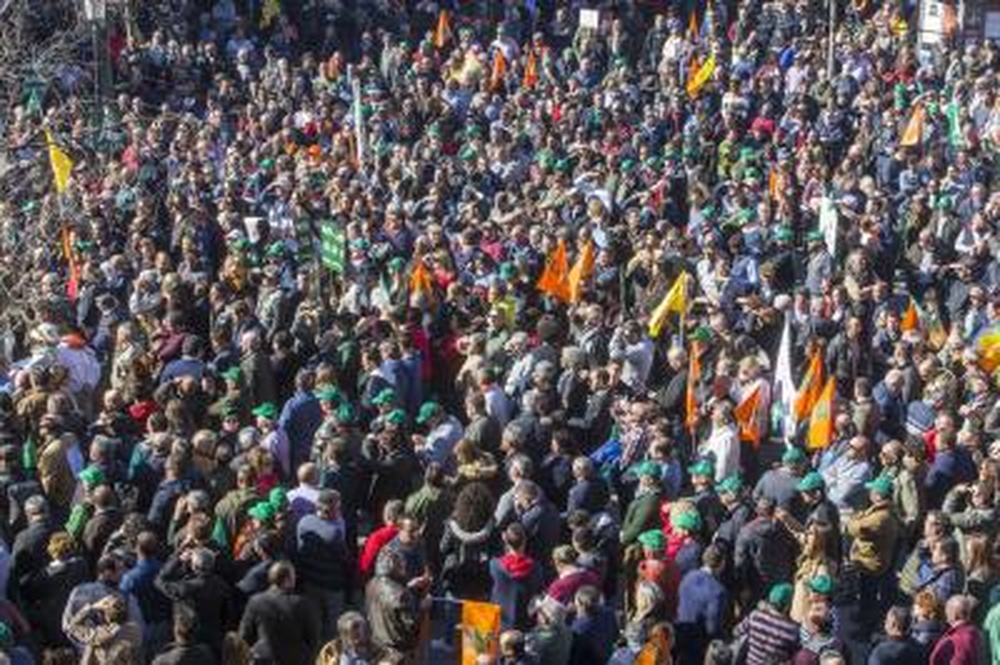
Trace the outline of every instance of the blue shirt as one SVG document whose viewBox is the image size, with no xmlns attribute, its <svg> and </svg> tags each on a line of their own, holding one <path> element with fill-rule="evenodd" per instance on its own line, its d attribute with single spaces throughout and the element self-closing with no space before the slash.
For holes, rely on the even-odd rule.
<svg viewBox="0 0 1000 665">
<path fill-rule="evenodd" d="M 310 392 L 299 390 L 284 404 L 278 424 L 279 428 L 287 434 L 291 450 L 291 454 L 293 463 L 303 460 L 308 457 L 314 434 L 322 422 L 323 417 L 318 399 Z M 289 470 L 294 473 L 294 468 Z"/>
</svg>

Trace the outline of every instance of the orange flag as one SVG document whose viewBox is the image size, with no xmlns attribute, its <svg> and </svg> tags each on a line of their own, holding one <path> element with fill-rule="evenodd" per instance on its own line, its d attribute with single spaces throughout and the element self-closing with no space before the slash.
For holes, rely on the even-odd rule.
<svg viewBox="0 0 1000 665">
<path fill-rule="evenodd" d="M 701 67 L 701 64 L 696 54 L 692 54 L 689 64 L 686 81 L 686 83 L 694 80 L 694 79 Z"/>
<path fill-rule="evenodd" d="M 689 16 L 688 33 L 688 38 L 697 41 L 699 37 L 700 33 L 697 18 L 697 12 L 693 7 Z"/>
<path fill-rule="evenodd" d="M 496 658 L 499 652 L 499 640 L 501 616 L 501 609 L 499 605 L 484 602 L 462 601 L 461 627 L 462 631 L 461 656 L 461 665 L 475 665 L 480 662 L 480 656 L 490 656 Z"/>
<path fill-rule="evenodd" d="M 534 49 L 530 49 L 522 81 L 523 87 L 532 88 L 537 84 L 539 79 L 537 71 L 537 64 Z"/>
<path fill-rule="evenodd" d="M 685 401 L 685 425 L 693 437 L 697 423 L 698 407 L 696 393 L 697 385 L 700 381 L 701 376 L 700 345 L 698 341 L 693 342 L 690 350 L 689 367 L 686 386 Z"/>
<path fill-rule="evenodd" d="M 560 240 L 547 259 L 545 268 L 537 284 L 537 288 L 542 292 L 564 302 L 569 302 L 571 298 L 571 287 L 569 277 L 569 271 L 565 240 Z"/>
<path fill-rule="evenodd" d="M 946 1 L 942 7 L 942 26 L 946 37 L 951 40 L 958 28 L 957 12 L 955 6 Z"/>
<path fill-rule="evenodd" d="M 733 413 L 738 425 L 741 440 L 752 442 L 755 446 L 760 444 L 761 434 L 758 419 L 761 397 L 759 384 L 750 394 L 743 398 L 735 408 Z"/>
<path fill-rule="evenodd" d="M 907 308 L 900 322 L 900 329 L 904 332 L 910 332 L 918 329 L 920 322 L 919 315 L 914 301 L 911 297 Z"/>
<path fill-rule="evenodd" d="M 912 147 L 921 145 L 923 135 L 925 119 L 925 111 L 922 104 L 918 104 L 914 110 L 908 122 L 900 141 L 900 145 L 904 147 Z"/>
<path fill-rule="evenodd" d="M 452 37 L 452 31 L 450 23 L 450 16 L 448 10 L 440 10 L 434 34 L 434 44 L 436 48 L 441 49 L 445 47 Z"/>
<path fill-rule="evenodd" d="M 492 67 L 490 88 L 495 91 L 500 89 L 503 85 L 507 72 L 508 68 L 506 59 L 501 49 L 496 49 Z"/>
<path fill-rule="evenodd" d="M 832 441 L 834 432 L 833 424 L 834 414 L 834 399 L 836 384 L 836 378 L 831 376 L 822 391 L 810 417 L 807 439 L 807 449 L 814 450 L 825 448 Z"/>
<path fill-rule="evenodd" d="M 422 260 L 417 260 L 412 271 L 410 279 L 410 286 L 411 294 L 424 294 L 429 298 L 433 293 L 433 279 L 429 271 L 424 264 Z"/>
<path fill-rule="evenodd" d="M 570 296 L 570 300 L 574 303 L 578 302 L 581 295 L 583 285 L 593 274 L 595 262 L 595 255 L 592 241 L 587 241 L 577 260 L 569 272 L 568 276 Z"/>
<path fill-rule="evenodd" d="M 821 350 L 817 349 L 813 353 L 805 376 L 799 388 L 794 406 L 796 420 L 801 422 L 809 417 L 820 397 L 822 391 L 824 370 Z"/>
</svg>

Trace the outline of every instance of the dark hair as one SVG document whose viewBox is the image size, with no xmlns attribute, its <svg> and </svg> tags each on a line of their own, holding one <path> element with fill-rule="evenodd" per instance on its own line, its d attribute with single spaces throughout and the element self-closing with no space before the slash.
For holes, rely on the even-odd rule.
<svg viewBox="0 0 1000 665">
<path fill-rule="evenodd" d="M 272 586 L 285 587 L 294 580 L 295 570 L 293 565 L 287 561 L 278 561 L 270 566 L 268 573 L 268 581 Z"/>
<path fill-rule="evenodd" d="M 173 615 L 173 628 L 175 637 L 182 642 L 190 642 L 194 638 L 199 626 L 199 622 L 197 614 L 194 610 L 187 606 L 182 604 L 175 604 Z"/>
<path fill-rule="evenodd" d="M 452 518 L 459 527 L 466 531 L 479 531 L 492 519 L 495 502 L 492 492 L 483 484 L 476 481 L 467 485 L 461 490 L 456 498 L 455 507 L 452 514 Z"/>
<path fill-rule="evenodd" d="M 506 527 L 503 533 L 503 539 L 507 546 L 516 551 L 521 551 L 525 545 L 527 537 L 524 527 L 519 522 L 514 522 Z"/>
</svg>

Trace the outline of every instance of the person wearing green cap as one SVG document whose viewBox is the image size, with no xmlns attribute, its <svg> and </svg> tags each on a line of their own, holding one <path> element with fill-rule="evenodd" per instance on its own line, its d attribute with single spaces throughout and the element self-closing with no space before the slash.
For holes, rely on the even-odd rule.
<svg viewBox="0 0 1000 665">
<path fill-rule="evenodd" d="M 427 430 L 427 435 L 417 433 L 412 435 L 414 450 L 425 464 L 435 462 L 443 466 L 447 464 L 455 445 L 463 436 L 464 428 L 459 420 L 454 416 L 446 412 L 440 404 L 434 401 L 427 401 L 420 407 L 415 423 Z"/>
<path fill-rule="evenodd" d="M 797 504 L 799 499 L 798 484 L 806 472 L 808 465 L 808 459 L 803 451 L 797 447 L 788 447 L 783 454 L 780 466 L 770 469 L 763 474 L 754 488 L 753 495 L 755 499 L 763 497 L 769 498 L 774 501 L 777 506 L 786 509 Z"/>
<path fill-rule="evenodd" d="M 893 482 L 886 476 L 881 476 L 865 485 L 869 492 L 870 505 L 865 509 L 857 512 L 847 521 L 846 530 L 853 540 L 850 548 L 849 559 L 857 568 L 860 574 L 858 589 L 858 600 L 865 620 L 876 620 L 893 600 L 893 572 L 894 554 L 899 541 L 900 525 L 892 504 Z"/>
<path fill-rule="evenodd" d="M 407 416 L 404 410 L 398 408 L 390 411 L 385 417 L 385 425 L 399 428 L 403 427 L 407 422 Z"/>
<path fill-rule="evenodd" d="M 765 598 L 734 629 L 734 639 L 746 639 L 745 650 L 747 663 L 777 663 L 790 662 L 799 649 L 800 625 L 788 616 L 793 597 L 793 586 L 785 581 L 771 586 Z"/>
<path fill-rule="evenodd" d="M 638 477 L 638 485 L 633 500 L 629 503 L 620 532 L 620 540 L 623 546 L 627 548 L 638 542 L 639 535 L 657 526 L 659 519 L 659 511 L 661 495 L 660 469 L 658 464 L 646 460 L 635 469 Z"/>
<path fill-rule="evenodd" d="M 747 500 L 742 481 L 739 476 L 727 476 L 715 486 L 715 494 L 718 498 L 721 510 L 717 520 L 718 525 L 713 531 L 713 542 L 725 544 L 731 552 L 735 546 L 739 532 L 753 517 L 753 511 Z"/>
<path fill-rule="evenodd" d="M 291 446 L 289 438 L 285 430 L 276 426 L 277 410 L 273 403 L 264 403 L 253 409 L 252 413 L 256 419 L 256 424 L 261 436 L 260 446 L 271 454 L 278 466 L 279 471 L 283 477 L 290 477 L 292 472 Z"/>
</svg>

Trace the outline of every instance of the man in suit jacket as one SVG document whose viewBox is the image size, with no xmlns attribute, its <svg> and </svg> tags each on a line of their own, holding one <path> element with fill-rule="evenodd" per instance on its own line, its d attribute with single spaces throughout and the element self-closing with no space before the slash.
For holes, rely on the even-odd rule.
<svg viewBox="0 0 1000 665">
<path fill-rule="evenodd" d="M 312 663 L 320 646 L 320 628 L 317 611 L 306 598 L 294 592 L 296 581 L 295 568 L 290 562 L 282 561 L 272 565 L 268 573 L 269 588 L 251 598 L 245 610 L 240 626 L 240 635 L 251 647 L 255 660 L 283 665 L 298 665 Z"/>
</svg>

